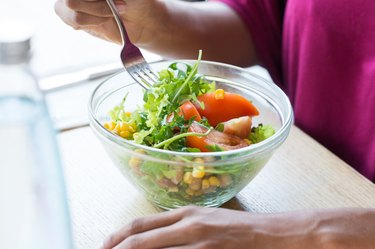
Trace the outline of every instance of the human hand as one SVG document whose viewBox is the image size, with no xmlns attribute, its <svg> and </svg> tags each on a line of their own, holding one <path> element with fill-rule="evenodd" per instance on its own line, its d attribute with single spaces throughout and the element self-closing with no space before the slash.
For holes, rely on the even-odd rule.
<svg viewBox="0 0 375 249">
<path fill-rule="evenodd" d="M 112 235 L 103 245 L 102 249 L 109 249 L 113 248 L 120 249 L 145 249 L 162 248 L 185 249 L 189 248 L 202 249 L 250 248 L 263 249 L 269 248 L 288 249 L 313 248 L 336 249 L 340 248 L 345 249 L 373 249 L 375 242 L 375 209 L 354 208 L 292 212 L 276 214 L 253 214 L 246 212 L 217 208 L 186 207 L 147 217 L 137 219 Z"/>
<path fill-rule="evenodd" d="M 132 43 L 141 48 L 160 55 L 166 58 L 172 58 L 195 59 L 198 51 L 203 50 L 205 60 L 217 61 L 244 66 L 248 66 L 257 62 L 257 58 L 250 34 L 238 15 L 228 5 L 215 1 L 193 2 L 170 0 L 114 0 L 120 15 L 125 24 L 127 32 Z M 56 0 L 55 9 L 56 13 L 67 24 L 78 30 L 83 30 L 97 37 L 116 43 L 121 44 L 121 37 L 115 20 L 105 0 Z"/>
<path fill-rule="evenodd" d="M 55 10 L 58 16 L 67 24 L 78 30 L 83 30 L 97 37 L 116 43 L 121 43 L 121 37 L 117 25 L 109 8 L 105 0 L 58 0 L 55 4 Z M 122 18 L 125 21 L 128 34 L 133 43 L 141 43 L 149 40 L 147 36 L 151 35 L 150 32 L 143 32 L 147 29 L 152 29 L 152 25 L 158 22 L 159 15 L 158 10 L 159 1 L 155 0 L 115 0 L 115 3 Z"/>
<path fill-rule="evenodd" d="M 103 245 L 103 249 L 118 248 L 140 248 L 144 249 L 153 248 L 203 248 L 207 249 L 214 248 L 235 248 L 239 249 L 244 248 L 248 248 L 253 238 L 250 225 L 247 220 L 252 217 L 249 213 L 224 209 L 189 207 L 185 207 L 173 211 L 169 211 L 153 216 L 135 219 L 134 221 L 112 235 Z"/>
</svg>

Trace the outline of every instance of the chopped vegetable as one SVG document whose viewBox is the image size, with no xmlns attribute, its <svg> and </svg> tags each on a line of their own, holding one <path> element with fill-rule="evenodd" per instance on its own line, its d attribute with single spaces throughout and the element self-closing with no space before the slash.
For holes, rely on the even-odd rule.
<svg viewBox="0 0 375 249">
<path fill-rule="evenodd" d="M 257 127 L 253 127 L 251 130 L 250 136 L 249 138 L 252 143 L 257 143 L 261 142 L 275 134 L 275 131 L 272 126 L 268 125 L 259 124 Z"/>
<path fill-rule="evenodd" d="M 199 148 L 201 152 L 219 151 L 228 150 L 232 150 L 242 148 L 249 145 L 242 139 L 236 136 L 227 134 L 214 130 L 213 130 L 206 136 L 190 136 L 186 138 L 188 147 Z M 192 123 L 189 129 L 190 132 L 199 133 L 206 133 L 208 130 L 208 128 L 197 123 Z M 216 150 L 212 150 L 213 147 Z"/>
<path fill-rule="evenodd" d="M 238 118 L 244 116 L 255 116 L 259 115 L 259 112 L 255 106 L 248 100 L 240 95 L 235 93 L 225 92 L 224 97 L 217 98 L 217 93 L 208 93 L 198 96 L 198 101 L 204 104 L 202 108 L 199 102 L 196 107 L 201 116 L 207 118 L 208 122 L 214 127 L 220 123 L 225 122 L 231 119 Z"/>
<path fill-rule="evenodd" d="M 180 111 L 179 115 L 180 114 L 185 118 L 183 119 L 188 120 L 192 119 L 199 122 L 202 119 L 199 113 L 196 108 L 191 102 L 192 101 L 188 101 L 186 102 L 180 106 L 181 113 Z"/>
<path fill-rule="evenodd" d="M 247 99 L 239 94 L 228 92 L 223 89 L 216 89 L 216 82 L 210 82 L 197 73 L 201 56 L 201 52 L 197 61 L 193 66 L 183 63 L 173 63 L 166 69 L 159 71 L 159 81 L 151 88 L 144 92 L 143 105 L 130 113 L 126 108 L 126 96 L 121 100 L 120 104 L 112 109 L 109 114 L 111 121 L 104 124 L 105 128 L 118 136 L 136 143 L 159 149 L 181 152 L 219 152 L 243 148 L 262 141 L 276 133 L 271 126 L 261 124 L 252 128 L 252 117 L 260 114 L 258 109 Z M 220 155 L 211 157 L 192 157 L 192 159 L 148 151 L 136 151 L 136 155 L 128 156 L 125 163 L 137 180 L 141 182 L 142 188 L 146 189 L 150 188 L 156 196 L 177 201 L 183 200 L 183 204 L 188 200 L 209 195 L 217 193 L 229 194 L 235 182 L 242 182 L 245 176 L 253 175 L 258 170 L 257 166 L 245 167 L 241 164 L 225 165 L 214 167 L 207 165 L 212 161 L 220 160 Z M 172 165 L 161 162 L 142 159 L 146 155 L 160 159 L 186 162 L 186 166 Z M 253 158 L 255 161 L 264 159 Z M 253 162 L 246 162 L 246 164 L 253 164 Z"/>
<path fill-rule="evenodd" d="M 225 133 L 226 134 L 234 135 L 244 139 L 244 138 L 248 138 L 248 137 L 250 133 L 252 124 L 252 120 L 250 116 L 245 116 L 243 117 L 235 118 L 219 124 L 218 125 L 216 129 Z"/>
</svg>

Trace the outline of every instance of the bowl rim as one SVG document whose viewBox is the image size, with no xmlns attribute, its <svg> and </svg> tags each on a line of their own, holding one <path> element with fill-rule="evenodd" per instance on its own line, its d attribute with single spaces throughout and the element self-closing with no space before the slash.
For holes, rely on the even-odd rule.
<svg viewBox="0 0 375 249">
<path fill-rule="evenodd" d="M 259 75 L 240 67 L 224 63 L 211 61 L 201 60 L 199 63 L 235 69 L 250 76 L 262 81 L 262 84 L 266 84 L 272 88 L 276 93 L 282 97 L 281 101 L 286 104 L 287 115 L 285 117 L 285 122 L 283 122 L 281 127 L 275 133 L 275 134 L 263 141 L 243 148 L 233 150 L 216 152 L 180 152 L 161 149 L 135 143 L 131 141 L 120 137 L 107 130 L 95 116 L 93 108 L 94 97 L 99 89 L 110 81 L 115 77 L 121 74 L 128 74 L 126 70 L 122 70 L 110 76 L 97 85 L 90 96 L 88 104 L 88 110 L 91 127 L 94 127 L 96 132 L 101 135 L 108 138 L 111 141 L 120 146 L 123 145 L 131 146 L 147 151 L 173 156 L 194 157 L 198 157 L 202 158 L 216 156 L 226 156 L 256 154 L 268 149 L 270 144 L 277 148 L 286 139 L 290 131 L 290 129 L 294 121 L 293 109 L 289 99 L 282 89 L 272 81 L 270 81 Z M 166 60 L 149 63 L 152 65 L 166 63 L 182 62 L 183 63 L 195 63 L 196 60 L 175 59 L 177 60 Z M 125 148 L 136 154 L 142 155 L 142 154 L 128 148 Z M 124 84 L 124 86 L 135 85 L 138 83 L 133 82 L 128 84 Z M 173 161 L 163 159 L 157 161 L 166 161 L 171 162 Z M 152 156 L 151 158 L 156 158 Z"/>
</svg>

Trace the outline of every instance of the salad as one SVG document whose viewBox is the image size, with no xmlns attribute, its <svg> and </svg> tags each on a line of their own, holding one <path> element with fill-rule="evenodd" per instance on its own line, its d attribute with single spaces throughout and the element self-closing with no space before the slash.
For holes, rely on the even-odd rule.
<svg viewBox="0 0 375 249">
<path fill-rule="evenodd" d="M 255 105 L 249 100 L 239 94 L 230 92 L 216 87 L 216 83 L 208 80 L 202 75 L 198 74 L 198 68 L 202 54 L 200 50 L 198 59 L 194 65 L 177 62 L 170 64 L 168 68 L 160 71 L 158 82 L 151 88 L 144 91 L 143 102 L 136 110 L 128 110 L 126 106 L 127 94 L 109 113 L 110 120 L 102 125 L 109 131 L 131 142 L 159 149 L 180 152 L 192 152 L 196 153 L 217 152 L 240 149 L 262 141 L 273 135 L 276 131 L 269 125 L 259 124 L 253 127 L 252 118 L 261 114 Z M 197 204 L 211 196 L 230 193 L 234 182 L 242 182 L 252 171 L 260 170 L 256 167 L 246 167 L 242 164 L 236 165 L 224 165 L 220 167 L 213 167 L 209 164 L 221 157 L 192 157 L 190 162 L 186 157 L 182 159 L 188 166 L 173 165 L 151 162 L 136 156 L 132 156 L 128 158 L 124 155 L 125 161 L 124 165 L 129 168 L 136 182 L 141 182 L 141 188 L 149 192 L 152 188 L 152 199 L 161 198 L 171 203 L 176 203 L 180 206 L 192 203 Z M 137 149 L 138 154 L 152 153 L 141 149 Z M 160 153 L 151 156 L 159 157 Z M 163 207 L 170 204 L 162 203 Z M 177 157 L 173 160 L 181 160 Z"/>
</svg>

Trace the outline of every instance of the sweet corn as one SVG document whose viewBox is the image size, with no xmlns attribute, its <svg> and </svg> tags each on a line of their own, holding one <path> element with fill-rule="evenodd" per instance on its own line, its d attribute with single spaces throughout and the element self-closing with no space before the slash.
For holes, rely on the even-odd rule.
<svg viewBox="0 0 375 249">
<path fill-rule="evenodd" d="M 112 122 L 107 122 L 109 123 L 105 123 L 104 126 L 105 128 L 113 133 L 118 135 L 124 138 L 129 139 L 131 138 L 136 129 L 135 129 L 133 124 L 131 124 L 131 125 L 124 122 L 116 122 L 118 123 Z"/>
<path fill-rule="evenodd" d="M 115 130 L 118 135 L 124 128 L 124 127 L 122 122 L 118 122 L 113 130 L 114 132 Z"/>
<path fill-rule="evenodd" d="M 210 176 L 208 180 L 210 185 L 211 186 L 216 186 L 216 187 L 220 186 L 220 180 L 215 176 L 211 176 L 211 178 Z"/>
<path fill-rule="evenodd" d="M 124 138 L 129 138 L 131 135 L 129 131 L 121 131 L 120 130 L 119 135 Z"/>
<path fill-rule="evenodd" d="M 225 95 L 225 91 L 222 89 L 217 89 L 217 91 L 216 89 L 214 93 L 215 99 L 219 100 L 217 99 L 224 99 Z"/>
<path fill-rule="evenodd" d="M 141 159 L 137 157 L 131 157 L 129 161 L 129 166 L 132 168 L 138 168 L 141 164 Z"/>
<path fill-rule="evenodd" d="M 183 177 L 183 179 L 184 183 L 189 184 L 193 183 L 192 182 L 192 173 L 190 172 L 186 172 Z"/>
<path fill-rule="evenodd" d="M 197 166 L 193 168 L 192 175 L 195 178 L 203 178 L 205 175 L 204 166 Z"/>
<path fill-rule="evenodd" d="M 192 171 L 192 176 L 195 178 L 203 178 L 205 175 L 204 160 L 201 158 L 197 158 L 193 160 L 194 162 L 194 163 L 198 164 L 196 167 L 195 165 Z M 199 165 L 200 163 L 202 165 Z"/>
<path fill-rule="evenodd" d="M 195 158 L 193 161 L 194 163 L 199 164 L 204 164 L 205 160 L 204 162 L 204 159 L 200 158 Z"/>
<path fill-rule="evenodd" d="M 145 154 L 146 154 L 146 151 L 142 149 L 136 149 L 134 150 L 136 153 Z"/>
<path fill-rule="evenodd" d="M 210 183 L 209 180 L 205 179 L 203 180 L 202 181 L 202 190 L 206 189 L 210 187 Z"/>
<path fill-rule="evenodd" d="M 130 125 L 128 126 L 128 130 L 130 133 L 134 133 L 135 131 L 135 130 L 132 125 Z"/>
<path fill-rule="evenodd" d="M 115 128 L 116 124 L 116 123 L 111 121 L 111 122 L 104 123 L 104 128 L 105 128 L 110 131 L 111 131 Z"/>
</svg>

